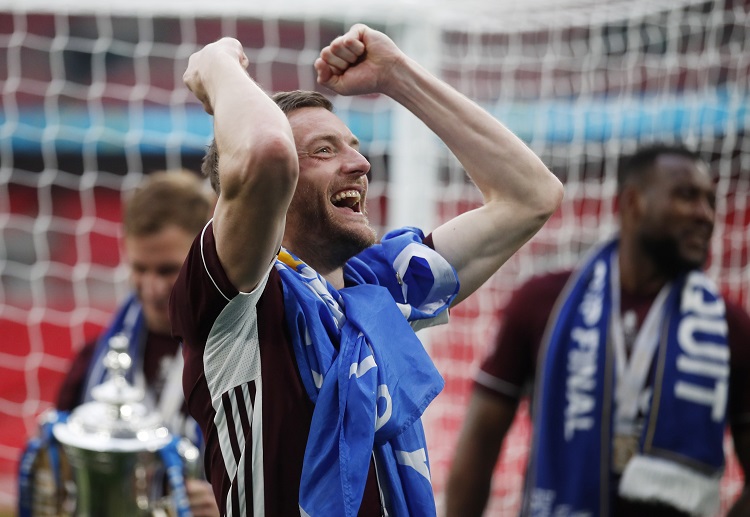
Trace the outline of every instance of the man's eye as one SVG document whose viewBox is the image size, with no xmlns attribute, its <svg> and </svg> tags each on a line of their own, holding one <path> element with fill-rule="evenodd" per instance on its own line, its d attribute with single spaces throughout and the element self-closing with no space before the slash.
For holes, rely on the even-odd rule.
<svg viewBox="0 0 750 517">
<path fill-rule="evenodd" d="M 681 198 L 689 200 L 694 198 L 697 197 L 698 192 L 694 189 L 688 188 L 680 188 L 676 190 L 676 195 Z"/>
<path fill-rule="evenodd" d="M 316 152 L 316 154 L 328 154 L 332 153 L 332 151 L 330 147 L 321 147 L 323 148 L 319 148 Z"/>
</svg>

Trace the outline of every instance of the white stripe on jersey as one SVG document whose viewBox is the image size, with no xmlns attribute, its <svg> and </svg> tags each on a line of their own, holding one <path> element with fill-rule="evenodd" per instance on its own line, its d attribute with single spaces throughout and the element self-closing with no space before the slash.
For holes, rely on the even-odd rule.
<svg viewBox="0 0 750 517">
<path fill-rule="evenodd" d="M 262 377 L 255 380 L 255 404 L 252 412 L 248 411 L 248 415 L 251 417 L 252 441 L 252 468 L 251 466 L 253 489 L 253 515 L 258 516 L 265 516 L 264 480 L 264 467 L 263 440 L 262 436 L 263 430 L 262 422 L 263 422 L 262 414 L 263 410 L 262 403 Z M 246 455 L 243 454 L 243 462 Z M 249 400 L 249 392 L 247 395 Z"/>
<path fill-rule="evenodd" d="M 214 424 L 216 428 L 221 451 L 224 459 L 225 468 L 228 474 L 229 479 L 233 479 L 236 473 L 237 466 L 230 440 L 230 432 L 223 406 L 220 404 L 214 417 Z"/>
<path fill-rule="evenodd" d="M 232 480 L 226 502 L 227 517 L 232 516 L 235 501 L 240 509 L 240 516 L 246 516 L 247 512 L 245 488 L 246 468 L 246 445 L 245 438 L 247 430 L 243 428 L 240 416 L 240 405 L 244 405 L 253 433 L 251 439 L 255 442 L 255 434 L 262 431 L 262 425 L 252 426 L 255 419 L 262 420 L 260 404 L 261 388 L 260 379 L 256 379 L 256 398 L 258 402 L 254 409 L 248 383 L 241 386 L 242 396 L 238 399 L 234 390 L 230 391 L 227 395 L 231 408 L 234 427 L 230 428 L 222 405 L 215 421 L 221 449 L 229 479 Z M 257 503 L 254 499 L 254 508 L 260 507 L 261 511 L 254 510 L 254 515 L 264 515 L 264 501 L 262 497 L 263 490 L 262 457 L 262 452 L 260 452 L 261 462 L 259 479 L 261 484 L 261 499 Z M 231 446 L 230 433 L 234 433 L 234 437 L 239 445 L 240 453 L 239 463 L 237 463 Z M 255 461 L 253 461 L 251 474 L 255 493 L 256 489 Z M 237 488 L 237 498 L 235 500 L 233 486 Z M 251 442 L 250 446 L 255 455 L 255 446 Z"/>
<path fill-rule="evenodd" d="M 244 389 L 246 384 L 241 387 L 242 388 L 244 401 L 240 400 L 238 401 L 236 397 L 236 390 L 234 389 L 230 390 L 228 394 L 232 411 L 232 419 L 234 423 L 234 431 L 240 454 L 244 454 L 245 446 L 245 432 L 242 427 L 242 421 L 240 417 L 239 407 L 240 403 L 246 406 L 247 414 L 251 414 L 252 408 L 252 403 L 249 397 L 250 396 L 245 396 L 245 391 L 249 395 L 249 390 Z"/>
<path fill-rule="evenodd" d="M 237 475 L 232 484 L 236 484 L 238 489 L 238 498 L 240 517 L 247 517 L 247 504 L 245 492 L 245 484 L 246 462 L 246 455 L 243 453 L 241 457 Z M 263 514 L 254 513 L 253 515 L 263 516 Z M 230 490 L 230 494 L 234 492 Z"/>
</svg>

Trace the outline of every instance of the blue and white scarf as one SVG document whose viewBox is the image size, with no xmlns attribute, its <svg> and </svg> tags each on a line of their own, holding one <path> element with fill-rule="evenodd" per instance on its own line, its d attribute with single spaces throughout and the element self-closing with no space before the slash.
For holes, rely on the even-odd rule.
<svg viewBox="0 0 750 517">
<path fill-rule="evenodd" d="M 593 252 L 572 276 L 556 304 L 546 332 L 538 369 L 534 413 L 534 434 L 524 501 L 524 514 L 537 517 L 554 515 L 607 516 L 612 512 L 610 479 L 614 415 L 617 410 L 612 403 L 622 386 L 623 379 L 615 380 L 621 370 L 613 350 L 612 321 L 619 309 L 619 274 L 616 266 L 618 241 L 613 240 Z M 693 271 L 666 286 L 662 303 L 654 302 L 658 324 L 653 334 L 653 358 L 649 364 L 653 394 L 637 453 L 627 464 L 619 485 L 620 496 L 630 499 L 661 502 L 690 513 L 711 514 L 718 505 L 718 484 L 724 461 L 723 442 L 729 369 L 729 354 L 724 304 L 711 283 L 701 272 Z"/>
<path fill-rule="evenodd" d="M 135 363 L 127 373 L 127 379 L 133 385 L 145 388 L 145 381 L 142 374 L 143 347 L 145 342 L 146 332 L 142 308 L 135 295 L 131 294 L 119 308 L 108 328 L 103 332 L 97 341 L 96 347 L 88 371 L 80 403 L 93 401 L 92 389 L 107 380 L 108 372 L 103 360 L 109 350 L 109 341 L 114 335 L 122 334 L 128 338 L 129 347 L 128 353 Z"/>
<path fill-rule="evenodd" d="M 447 309 L 458 291 L 458 280 L 454 269 L 435 251 L 421 243 L 423 236 L 417 229 L 404 229 L 387 234 L 380 245 L 373 246 L 347 263 L 344 270 L 346 287 L 338 291 L 306 264 L 282 249 L 276 265 L 283 283 L 286 316 L 300 373 L 308 395 L 315 405 L 304 461 L 299 496 L 300 514 L 308 516 L 355 516 L 359 510 L 373 453 L 386 508 L 390 515 L 432 516 L 436 513 L 425 440 L 420 418 L 427 406 L 442 389 L 444 382 L 409 324 L 436 317 Z"/>
</svg>

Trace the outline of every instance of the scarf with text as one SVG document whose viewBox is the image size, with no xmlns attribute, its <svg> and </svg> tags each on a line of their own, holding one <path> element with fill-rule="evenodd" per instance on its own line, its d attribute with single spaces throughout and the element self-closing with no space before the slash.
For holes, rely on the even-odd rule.
<svg viewBox="0 0 750 517">
<path fill-rule="evenodd" d="M 390 515 L 436 515 L 424 434 L 420 418 L 427 406 L 442 389 L 443 381 L 413 329 L 446 310 L 458 291 L 458 281 L 455 271 L 440 255 L 422 243 L 423 236 L 418 229 L 403 229 L 387 234 L 381 243 L 366 250 L 348 262 L 344 269 L 346 287 L 338 291 L 310 267 L 283 249 L 275 265 L 282 279 L 286 316 L 300 373 L 308 395 L 315 405 L 304 461 L 299 496 L 300 514 L 314 517 L 331 515 L 356 516 L 360 506 L 373 453 L 385 507 Z"/>
<path fill-rule="evenodd" d="M 524 504 L 524 514 L 537 517 L 554 515 L 603 516 L 611 514 L 610 487 L 614 414 L 629 402 L 620 395 L 627 390 L 627 379 L 614 351 L 612 332 L 614 312 L 619 312 L 619 274 L 616 263 L 618 243 L 616 239 L 593 251 L 569 280 L 550 317 L 539 361 L 534 406 L 534 434 Z M 652 306 L 657 324 L 647 331 L 648 316 L 641 331 L 648 334 L 641 339 L 651 354 L 643 364 L 650 370 L 639 378 L 645 383 L 650 378 L 653 392 L 635 457 L 628 462 L 619 485 L 620 496 L 634 500 L 658 501 L 688 512 L 711 514 L 718 502 L 718 481 L 724 463 L 723 448 L 729 369 L 729 358 L 724 303 L 707 277 L 695 270 L 665 286 L 662 300 Z"/>
</svg>

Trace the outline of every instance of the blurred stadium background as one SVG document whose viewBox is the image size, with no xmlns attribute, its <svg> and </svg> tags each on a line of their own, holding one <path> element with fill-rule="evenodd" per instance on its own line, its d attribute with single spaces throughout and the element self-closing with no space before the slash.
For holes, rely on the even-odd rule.
<svg viewBox="0 0 750 517">
<path fill-rule="evenodd" d="M 17 459 L 28 436 L 36 432 L 36 416 L 50 406 L 72 355 L 102 327 L 127 291 L 127 276 L 118 245 L 121 199 L 147 173 L 170 166 L 197 169 L 211 133 L 211 121 L 180 81 L 190 53 L 223 35 L 236 36 L 246 47 L 252 75 L 266 90 L 317 89 L 311 64 L 321 47 L 359 20 L 383 30 L 410 54 L 463 93 L 482 104 L 526 141 L 567 185 L 564 204 L 542 231 L 502 268 L 490 283 L 453 313 L 451 325 L 424 336 L 447 385 L 426 415 L 436 496 L 440 501 L 476 365 L 491 344 L 511 290 L 530 275 L 572 265 L 583 250 L 614 230 L 613 203 L 617 157 L 644 142 L 681 140 L 700 150 L 713 166 L 719 195 L 718 216 L 709 271 L 726 295 L 750 309 L 750 206 L 750 143 L 747 138 L 750 68 L 750 7 L 741 0 L 525 0 L 386 0 L 361 2 L 276 0 L 263 8 L 248 0 L 180 1 L 4 0 L 0 2 L 0 79 L 2 83 L 0 130 L 0 509 L 15 507 Z M 382 231 L 406 222 L 429 228 L 480 200 L 455 159 L 416 121 L 387 98 L 334 98 L 338 114 L 354 129 L 373 165 L 370 199 L 371 220 Z M 498 468 L 489 516 L 511 516 L 517 510 L 530 428 L 527 415 L 521 412 Z M 740 491 L 743 479 L 727 442 L 728 469 L 723 484 L 722 508 L 726 508 Z"/>
</svg>

